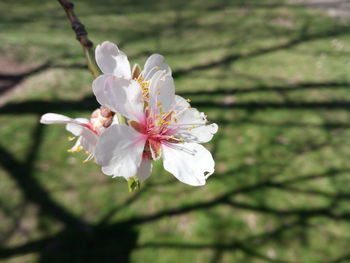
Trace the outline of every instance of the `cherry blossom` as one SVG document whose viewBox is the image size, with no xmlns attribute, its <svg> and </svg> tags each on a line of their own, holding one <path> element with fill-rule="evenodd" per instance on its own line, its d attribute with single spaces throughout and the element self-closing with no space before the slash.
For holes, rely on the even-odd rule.
<svg viewBox="0 0 350 263">
<path fill-rule="evenodd" d="M 46 113 L 41 117 L 40 122 L 44 124 L 66 124 L 66 130 L 72 133 L 73 135 L 78 137 L 74 146 L 67 152 L 78 152 L 84 149 L 88 155 L 85 161 L 93 160 L 96 145 L 99 137 L 112 123 L 112 122 L 117 123 L 117 119 L 113 119 L 113 115 L 108 109 L 101 107 L 101 109 L 96 109 L 91 115 L 90 119 L 83 118 L 79 118 L 73 119 L 63 115 L 54 113 Z M 69 140 L 74 140 L 76 137 L 69 137 L 68 136 Z"/>
<path fill-rule="evenodd" d="M 186 100 L 175 94 L 174 82 L 169 69 L 163 62 L 163 58 L 159 54 L 156 60 L 149 58 L 146 63 L 143 71 L 139 76 L 132 78 L 127 69 L 128 62 L 124 53 L 117 53 L 110 48 L 108 54 L 99 57 L 98 62 L 101 70 L 105 70 L 105 74 L 97 78 L 93 83 L 93 90 L 97 100 L 101 105 L 121 114 L 127 118 L 129 125 L 121 124 L 112 125 L 101 135 L 95 150 L 95 156 L 97 163 L 101 165 L 103 173 L 113 176 L 121 176 L 127 179 L 132 178 L 136 175 L 141 182 L 151 176 L 152 162 L 162 158 L 164 168 L 182 182 L 194 186 L 204 185 L 208 176 L 214 172 L 214 161 L 210 152 L 199 144 L 210 141 L 218 129 L 216 124 L 206 124 L 206 116 L 190 106 Z"/>
<path fill-rule="evenodd" d="M 153 161 L 162 159 L 164 168 L 182 182 L 194 186 L 204 185 L 207 179 L 214 171 L 215 163 L 210 152 L 200 144 L 210 141 L 219 128 L 216 124 L 208 124 L 205 114 L 190 106 L 189 102 L 183 98 L 175 94 L 175 88 L 170 67 L 164 63 L 164 57 L 158 54 L 151 55 L 146 61 L 142 70 L 137 64 L 131 69 L 127 56 L 113 43 L 107 41 L 97 46 L 95 53 L 96 61 L 103 74 L 96 78 L 93 82 L 93 91 L 97 100 L 101 104 L 101 108 L 94 111 L 89 119 L 79 118 L 73 119 L 63 115 L 52 113 L 44 114 L 40 121 L 45 124 L 66 124 L 66 129 L 78 138 L 75 144 L 69 151 L 73 152 L 83 150 L 89 153 L 87 160 L 95 159 L 102 168 L 102 172 L 113 177 L 120 176 L 128 180 L 130 189 L 134 188 L 132 184 L 145 181 L 151 174 Z"/>
</svg>

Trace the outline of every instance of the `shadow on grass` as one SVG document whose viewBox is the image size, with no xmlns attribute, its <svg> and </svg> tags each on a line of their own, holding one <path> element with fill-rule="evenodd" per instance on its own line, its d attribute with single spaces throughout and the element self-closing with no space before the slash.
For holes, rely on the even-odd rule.
<svg viewBox="0 0 350 263">
<path fill-rule="evenodd" d="M 36 159 L 45 134 L 45 127 L 38 124 L 32 132 L 33 141 L 23 162 L 0 144 L 0 163 L 21 191 L 28 203 L 36 204 L 42 215 L 55 220 L 63 226 L 63 230 L 49 237 L 33 241 L 18 246 L 0 248 L 0 259 L 6 259 L 16 256 L 31 253 L 39 253 L 39 262 L 130 262 L 130 254 L 135 250 L 163 248 L 181 250 L 214 250 L 211 262 L 220 262 L 224 251 L 239 251 L 248 257 L 268 262 L 288 262 L 281 259 L 268 257 L 259 251 L 259 247 L 268 242 L 279 242 L 286 238 L 302 239 L 309 228 L 313 227 L 312 218 L 325 218 L 335 222 L 349 222 L 350 212 L 340 212 L 334 204 L 341 200 L 350 200 L 350 195 L 345 193 L 332 193 L 324 191 L 298 187 L 296 183 L 308 182 L 324 178 L 332 178 L 350 171 L 346 169 L 331 169 L 319 174 L 297 175 L 292 179 L 277 180 L 273 174 L 265 174 L 261 171 L 262 178 L 259 182 L 220 193 L 204 201 L 198 201 L 177 207 L 170 208 L 139 216 L 134 216 L 108 224 L 110 218 L 124 206 L 136 201 L 147 191 L 158 185 L 150 185 L 134 195 L 123 204 L 112 210 L 98 223 L 90 223 L 75 215 L 52 198 L 49 193 L 33 175 Z M 190 243 L 186 242 L 152 242 L 139 244 L 137 227 L 154 222 L 163 218 L 212 209 L 219 206 L 227 207 L 235 211 L 240 210 L 266 215 L 277 220 L 278 224 L 275 228 L 228 241 Z M 222 96 L 239 93 L 278 91 L 284 93 L 299 90 L 349 87 L 349 82 L 303 82 L 298 84 L 278 86 L 257 86 L 245 89 L 218 89 L 211 91 L 196 92 L 188 91 L 180 95 L 194 96 L 193 106 L 201 108 L 223 109 L 224 108 L 244 110 L 248 112 L 266 109 L 346 110 L 350 108 L 350 101 L 302 102 L 298 101 L 276 102 L 260 102 L 222 103 L 205 100 L 196 102 L 196 96 L 207 95 Z M 266 48 L 261 48 L 245 54 L 230 54 L 216 60 L 175 71 L 173 76 L 182 77 L 197 71 L 217 67 L 224 67 L 239 60 L 246 59 L 289 48 L 305 42 L 346 34 L 350 27 L 345 27 L 308 34 L 302 31 L 299 37 L 282 44 Z M 268 191 L 272 189 L 293 193 L 300 193 L 310 196 L 317 196 L 327 199 L 329 205 L 322 205 L 311 208 L 276 208 L 264 203 L 252 203 L 234 198 L 240 195 Z M 94 97 L 90 96 L 78 101 L 28 101 L 8 104 L 0 108 L 0 114 L 35 114 L 39 116 L 45 112 L 90 111 L 98 105 Z M 1 91 L 8 90 L 27 77 L 52 67 L 49 62 L 23 75 L 14 76 L 2 75 L 0 79 L 12 81 L 12 84 Z M 237 120 L 237 125 L 248 122 L 263 125 L 286 127 L 309 127 L 313 124 L 290 122 L 282 122 L 278 124 L 247 119 Z M 218 174 L 212 180 L 221 180 L 238 172 L 249 172 L 249 166 L 244 166 Z M 334 122 L 313 126 L 323 129 L 347 128 L 347 124 Z M 302 146 L 294 152 L 296 157 L 301 151 L 314 151 L 326 146 L 325 144 L 309 144 L 307 150 Z M 331 262 L 344 262 L 349 259 L 350 255 L 343 255 Z M 232 122 L 223 118 L 217 121 L 225 128 Z M 223 1 L 209 8 L 220 9 L 227 4 Z M 255 5 L 249 7 L 270 8 L 280 5 Z M 214 146 L 213 155 L 218 154 L 218 145 Z M 262 169 L 257 164 L 256 169 Z M 282 165 L 279 170 L 284 170 Z"/>
<path fill-rule="evenodd" d="M 340 174 L 350 172 L 346 170 L 331 169 L 325 173 L 305 175 L 283 180 L 275 180 L 273 175 L 268 175 L 266 179 L 254 184 L 224 192 L 208 200 L 192 203 L 178 207 L 161 210 L 151 214 L 133 217 L 110 224 L 108 219 L 118 212 L 118 209 L 112 210 L 99 222 L 95 224 L 89 223 L 74 215 L 51 198 L 49 194 L 32 174 L 38 151 L 44 135 L 44 126 L 38 124 L 32 133 L 33 142 L 28 151 L 25 161 L 20 161 L 3 147 L 0 147 L 0 163 L 16 183 L 28 202 L 35 204 L 40 210 L 41 214 L 58 221 L 64 226 L 63 230 L 52 236 L 11 248 L 0 248 L 0 258 L 4 259 L 28 253 L 39 253 L 41 262 L 130 262 L 130 253 L 135 250 L 163 248 L 181 250 L 205 250 L 210 249 L 215 251 L 212 262 L 218 261 L 225 251 L 239 251 L 250 257 L 269 262 L 289 262 L 281 259 L 271 259 L 254 248 L 267 242 L 277 242 L 288 234 L 289 238 L 303 234 L 310 225 L 310 221 L 314 218 L 326 218 L 335 222 L 350 220 L 350 212 L 339 212 L 333 205 L 340 200 L 350 200 L 350 195 L 343 193 L 330 193 L 317 190 L 299 188 L 294 184 L 312 181 L 323 178 L 333 178 Z M 280 221 L 279 225 L 274 229 L 230 242 L 223 242 L 219 240 L 215 243 L 180 243 L 157 242 L 138 244 L 138 236 L 137 227 L 154 222 L 163 218 L 185 214 L 197 211 L 206 211 L 219 206 L 230 207 L 235 210 L 244 210 L 275 217 Z M 311 208 L 279 209 L 263 204 L 253 204 L 242 201 L 237 201 L 235 197 L 243 194 L 248 195 L 255 192 L 268 191 L 272 189 L 288 192 L 317 196 L 329 199 L 329 205 Z M 239 171 L 245 173 L 249 166 L 242 167 L 216 175 L 212 180 L 220 180 L 227 176 L 231 176 Z M 303 151 L 317 151 L 326 145 L 324 144 L 309 145 L 307 150 L 302 147 L 296 151 L 295 156 Z M 148 191 L 147 185 L 142 191 L 133 196 L 119 207 L 137 201 L 144 191 Z M 70 107 L 75 110 L 81 110 L 81 102 L 71 102 Z M 344 262 L 349 256 L 345 255 L 333 262 Z M 48 103 L 44 110 L 51 109 L 56 103 Z M 18 104 L 15 112 L 22 107 Z M 286 164 L 292 160 L 285 160 Z M 214 156 L 216 152 L 214 148 L 213 152 Z M 289 108 L 289 104 L 284 107 Z"/>
</svg>

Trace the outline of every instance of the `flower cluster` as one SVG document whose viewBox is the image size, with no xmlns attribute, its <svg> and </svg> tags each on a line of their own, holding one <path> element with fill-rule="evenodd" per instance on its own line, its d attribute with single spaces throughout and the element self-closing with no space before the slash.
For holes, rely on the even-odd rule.
<svg viewBox="0 0 350 263">
<path fill-rule="evenodd" d="M 214 171 L 214 161 L 210 152 L 200 144 L 210 141 L 219 128 L 216 124 L 207 124 L 206 115 L 192 108 L 187 100 L 175 94 L 175 88 L 170 67 L 164 63 L 164 57 L 158 54 L 151 55 L 147 60 L 142 71 L 137 64 L 131 69 L 127 56 L 114 44 L 110 42 L 104 42 L 95 49 L 96 62 L 103 74 L 94 80 L 92 85 L 97 101 L 101 104 L 101 108 L 94 111 L 89 119 L 72 119 L 62 115 L 52 113 L 48 113 L 42 116 L 41 122 L 45 124 L 61 123 L 66 125 L 66 129 L 79 138 L 69 151 L 78 151 L 83 149 L 89 153 L 87 160 L 95 158 L 96 162 L 102 167 L 102 172 L 113 177 L 120 176 L 125 178 L 130 182 L 144 182 L 151 174 L 153 161 L 163 159 L 164 168 L 182 182 L 194 186 L 204 185 L 207 179 Z"/>
</svg>

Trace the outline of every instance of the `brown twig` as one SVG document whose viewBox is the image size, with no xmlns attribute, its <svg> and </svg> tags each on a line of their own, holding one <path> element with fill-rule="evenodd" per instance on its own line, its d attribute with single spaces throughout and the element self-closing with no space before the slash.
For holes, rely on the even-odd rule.
<svg viewBox="0 0 350 263">
<path fill-rule="evenodd" d="M 58 0 L 58 1 L 64 9 L 71 24 L 73 31 L 75 32 L 76 38 L 80 43 L 83 48 L 85 56 L 86 56 L 89 70 L 90 70 L 94 78 L 98 77 L 99 76 L 99 72 L 94 61 L 93 50 L 93 42 L 89 40 L 87 36 L 88 34 L 84 26 L 77 17 L 73 9 L 75 5 L 71 2 L 66 0 Z"/>
</svg>

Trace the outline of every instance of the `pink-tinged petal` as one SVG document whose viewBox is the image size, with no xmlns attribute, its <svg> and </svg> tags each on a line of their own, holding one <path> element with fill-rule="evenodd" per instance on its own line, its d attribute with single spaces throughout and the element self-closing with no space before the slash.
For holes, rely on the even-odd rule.
<svg viewBox="0 0 350 263">
<path fill-rule="evenodd" d="M 168 112 L 171 105 L 173 105 L 175 98 L 175 87 L 173 79 L 171 76 L 166 74 L 162 71 L 159 71 L 155 73 L 150 81 L 149 90 L 150 101 L 150 105 L 153 111 L 157 110 L 164 112 Z"/>
<path fill-rule="evenodd" d="M 66 126 L 66 130 L 70 132 L 74 135 L 76 136 L 80 136 L 82 134 L 84 127 L 82 125 L 74 123 L 68 123 Z"/>
<path fill-rule="evenodd" d="M 94 154 L 95 149 L 99 136 L 92 131 L 86 127 L 80 124 L 72 123 L 68 123 L 66 126 L 66 130 L 67 130 L 76 136 L 80 136 L 79 139 L 79 143 L 83 148 L 86 151 L 92 154 Z M 81 118 L 80 121 L 84 121 Z"/>
<path fill-rule="evenodd" d="M 99 67 L 104 74 L 112 74 L 120 78 L 131 79 L 131 75 L 130 64 L 127 57 L 123 52 L 118 49 L 117 45 L 108 41 L 106 41 L 96 47 L 95 52 L 96 61 Z"/>
<path fill-rule="evenodd" d="M 75 123 L 79 124 L 79 122 L 73 119 L 63 115 L 54 113 L 47 113 L 43 115 L 42 114 L 40 121 L 40 123 L 45 124 L 60 124 Z"/>
<path fill-rule="evenodd" d="M 170 144 L 163 145 L 163 165 L 166 170 L 171 173 L 180 181 L 186 184 L 194 186 L 198 186 L 206 184 L 206 180 L 214 171 L 214 166 L 215 164 L 213 159 L 211 153 L 207 150 L 200 144 L 192 143 Z"/>
<path fill-rule="evenodd" d="M 99 136 L 91 130 L 85 126 L 83 125 L 89 123 L 89 120 L 84 118 L 76 118 L 75 120 L 79 122 L 81 124 L 72 123 L 68 123 L 66 126 L 66 130 L 70 132 L 76 136 L 79 136 L 77 143 L 79 142 L 80 145 L 83 149 L 91 154 L 94 154 L 95 149 Z"/>
<path fill-rule="evenodd" d="M 88 124 L 89 122 L 89 120 L 85 118 L 76 118 L 73 120 L 77 121 L 82 124 Z"/>
<path fill-rule="evenodd" d="M 142 153 L 145 145 L 146 137 L 127 125 L 120 125 L 116 124 L 108 128 L 100 137 L 95 150 L 95 157 L 98 164 L 102 166 L 102 171 L 108 175 L 119 176 L 126 178 L 126 179 L 135 175 L 142 161 Z"/>
<path fill-rule="evenodd" d="M 84 118 L 76 118 L 78 119 L 73 119 L 78 122 L 71 122 L 66 124 L 66 130 L 70 132 L 74 135 L 76 136 L 80 136 L 82 134 L 82 130 L 88 128 L 84 127 L 84 124 L 88 124 L 89 122 L 89 120 Z"/>
<path fill-rule="evenodd" d="M 150 159 L 146 158 L 144 159 L 143 159 L 137 171 L 137 176 L 140 182 L 144 182 L 148 177 L 150 177 L 152 170 L 152 161 Z"/>
<path fill-rule="evenodd" d="M 127 118 L 131 120 L 141 121 L 144 117 L 143 108 L 144 106 L 141 88 L 139 83 L 137 81 L 118 78 L 114 76 L 110 75 L 103 75 L 96 78 L 93 82 L 93 91 L 95 95 L 97 100 L 101 105 L 106 107 L 125 116 Z"/>
<path fill-rule="evenodd" d="M 79 145 L 86 151 L 92 154 L 94 153 L 94 150 L 98 140 L 98 136 L 92 131 L 83 125 L 88 123 L 89 120 L 82 118 L 73 119 L 63 115 L 52 113 L 47 113 L 42 116 L 40 122 L 44 124 L 66 124 L 66 130 L 70 132 L 74 135 L 79 137 L 76 143 L 72 148 L 73 152 Z"/>
<path fill-rule="evenodd" d="M 156 72 L 160 70 L 163 71 L 165 71 L 166 74 L 171 76 L 171 72 L 172 74 L 170 67 L 166 64 L 164 62 L 164 58 L 162 55 L 158 54 L 152 54 L 146 61 L 144 66 L 143 77 L 147 80 L 151 79 Z"/>
</svg>

